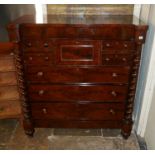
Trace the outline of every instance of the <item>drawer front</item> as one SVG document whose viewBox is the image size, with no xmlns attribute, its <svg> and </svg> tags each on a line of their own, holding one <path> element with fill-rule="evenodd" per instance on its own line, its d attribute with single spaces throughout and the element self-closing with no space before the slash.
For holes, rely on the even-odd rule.
<svg viewBox="0 0 155 155">
<path fill-rule="evenodd" d="M 5 57 L 0 57 L 0 71 L 3 72 L 11 71 L 15 71 L 15 66 L 14 61 L 12 56 L 3 56 Z"/>
<path fill-rule="evenodd" d="M 49 67 L 28 67 L 26 73 L 26 77 L 27 81 L 34 83 L 128 83 L 130 68 L 128 67 L 95 67 L 87 68 L 77 67 L 79 68 L 73 67 Z"/>
<path fill-rule="evenodd" d="M 14 72 L 1 72 L 0 75 L 0 85 L 16 85 L 17 84 L 16 73 Z"/>
<path fill-rule="evenodd" d="M 32 117 L 35 119 L 44 119 L 63 120 L 119 120 L 123 119 L 124 113 L 124 103 L 88 103 L 84 104 L 72 103 L 66 103 L 60 102 L 62 103 L 33 103 L 31 104 L 32 112 Z"/>
<path fill-rule="evenodd" d="M 29 100 L 32 101 L 102 101 L 106 102 L 106 101 L 110 102 L 114 102 L 125 101 L 126 99 L 127 90 L 127 86 L 118 86 L 92 85 L 93 86 L 85 85 L 81 86 L 73 85 L 30 85 L 28 86 Z"/>
<path fill-rule="evenodd" d="M 125 65 L 131 65 L 132 61 L 133 55 L 129 54 L 131 55 L 127 54 L 103 54 L 102 57 L 102 61 L 103 65 L 116 65 L 114 66 L 120 65 L 124 66 Z"/>
<path fill-rule="evenodd" d="M 53 54 L 51 53 L 45 53 L 47 54 L 43 53 L 35 53 L 37 54 L 29 53 L 25 53 L 24 56 L 24 63 L 29 66 L 30 65 L 36 66 L 40 65 L 47 66 L 45 65 L 50 65 L 54 63 Z"/>
<path fill-rule="evenodd" d="M 127 50 L 131 50 L 131 51 L 135 49 L 135 42 L 125 41 L 103 41 L 102 44 L 102 50 L 122 50 L 126 51 Z"/>
<path fill-rule="evenodd" d="M 15 100 L 19 99 L 19 95 L 17 86 L 2 86 L 4 87 L 0 87 L 0 101 L 7 100 Z"/>
<path fill-rule="evenodd" d="M 108 25 L 102 25 L 86 26 L 76 25 L 78 26 L 72 25 L 67 25 L 67 26 L 62 24 L 58 25 L 53 24 L 49 25 L 50 24 L 46 25 L 27 24 L 23 24 L 19 26 L 20 36 L 23 41 L 24 40 L 31 39 L 35 39 L 37 38 L 38 40 L 44 38 L 89 38 L 102 39 L 125 40 L 133 40 L 135 36 L 135 26 L 133 25 Z"/>
<path fill-rule="evenodd" d="M 20 101 L 18 100 L 15 100 L 11 101 L 1 101 L 0 104 L 0 119 L 13 118 L 17 118 L 17 117 L 19 118 L 21 114 L 21 112 Z"/>
<path fill-rule="evenodd" d="M 97 65 L 101 63 L 100 59 L 101 47 L 101 42 L 99 41 L 89 41 L 71 40 L 59 40 L 57 41 L 56 50 L 56 64 L 59 65 Z"/>
<path fill-rule="evenodd" d="M 41 52 L 45 53 L 50 52 L 51 54 L 54 50 L 53 42 L 51 41 L 46 41 L 48 40 L 42 41 L 43 40 L 36 41 L 37 38 L 36 38 L 32 40 L 32 38 L 31 38 L 27 40 L 25 40 L 22 42 L 21 43 L 22 50 L 27 53 L 36 53 L 38 52 L 43 53 Z"/>
</svg>

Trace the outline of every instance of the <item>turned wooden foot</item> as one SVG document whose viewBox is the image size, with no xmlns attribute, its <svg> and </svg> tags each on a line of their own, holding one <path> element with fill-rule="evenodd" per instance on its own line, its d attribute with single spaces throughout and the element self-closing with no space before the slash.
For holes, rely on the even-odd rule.
<svg viewBox="0 0 155 155">
<path fill-rule="evenodd" d="M 34 133 L 34 129 L 32 130 L 25 130 L 25 134 L 29 137 L 33 137 Z"/>
<path fill-rule="evenodd" d="M 124 139 L 128 139 L 129 135 L 130 136 L 132 128 L 132 124 L 133 124 L 132 120 L 124 120 L 121 131 L 121 133 Z"/>
<path fill-rule="evenodd" d="M 23 121 L 23 125 L 25 132 L 25 134 L 30 137 L 33 137 L 34 131 L 35 131 L 33 125 L 33 123 L 29 120 L 25 120 Z"/>
</svg>

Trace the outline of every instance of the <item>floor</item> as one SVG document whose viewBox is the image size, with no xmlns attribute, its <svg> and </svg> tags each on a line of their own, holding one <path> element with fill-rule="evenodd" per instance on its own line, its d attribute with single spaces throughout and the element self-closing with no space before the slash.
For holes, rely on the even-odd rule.
<svg viewBox="0 0 155 155">
<path fill-rule="evenodd" d="M 119 130 L 99 129 L 38 129 L 36 130 L 33 138 L 29 138 L 25 135 L 22 127 L 18 121 L 16 120 L 0 120 L 0 149 L 3 150 L 57 150 L 137 150 L 140 148 L 139 147 L 136 136 L 132 133 L 128 140 L 124 140 L 121 136 Z"/>
</svg>

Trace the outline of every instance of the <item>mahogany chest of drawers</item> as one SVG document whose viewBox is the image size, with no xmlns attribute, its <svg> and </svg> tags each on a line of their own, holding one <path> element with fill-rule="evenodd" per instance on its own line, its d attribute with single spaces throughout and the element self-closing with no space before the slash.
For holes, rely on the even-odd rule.
<svg viewBox="0 0 155 155">
<path fill-rule="evenodd" d="M 34 128 L 38 127 L 69 128 L 119 128 L 124 138 L 129 137 L 132 127 L 132 115 L 135 92 L 141 53 L 141 48 L 146 36 L 147 26 L 137 19 L 137 22 L 132 22 L 135 17 L 129 16 L 108 16 L 86 17 L 82 19 L 74 17 L 66 17 L 60 16 L 56 17 L 48 16 L 48 23 L 39 24 L 33 23 L 33 18 L 29 21 L 23 21 L 24 17 L 16 21 L 16 23 L 10 24 L 8 28 L 11 41 L 15 43 L 15 51 L 16 65 L 18 76 L 19 87 L 22 100 L 23 120 L 23 126 L 27 135 L 33 135 Z"/>
</svg>

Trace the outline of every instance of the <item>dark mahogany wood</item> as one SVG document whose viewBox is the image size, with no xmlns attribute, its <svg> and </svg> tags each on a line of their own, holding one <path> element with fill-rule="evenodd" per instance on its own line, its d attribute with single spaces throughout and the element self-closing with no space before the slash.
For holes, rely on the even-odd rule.
<svg viewBox="0 0 155 155">
<path fill-rule="evenodd" d="M 24 101 L 22 105 L 23 109 L 23 123 L 26 134 L 32 135 L 36 127 L 92 128 L 120 128 L 122 135 L 126 138 L 130 135 L 133 123 L 132 118 L 132 113 L 133 109 L 135 92 L 141 53 L 141 49 L 142 45 L 145 41 L 147 26 L 140 20 L 133 16 L 85 16 L 81 17 L 75 16 L 58 16 L 46 15 L 47 20 L 40 24 L 36 23 L 34 16 L 24 16 L 11 23 L 8 28 L 10 39 L 15 42 L 19 42 L 19 52 L 16 53 L 16 57 L 19 79 L 19 86 L 22 91 Z"/>
</svg>

